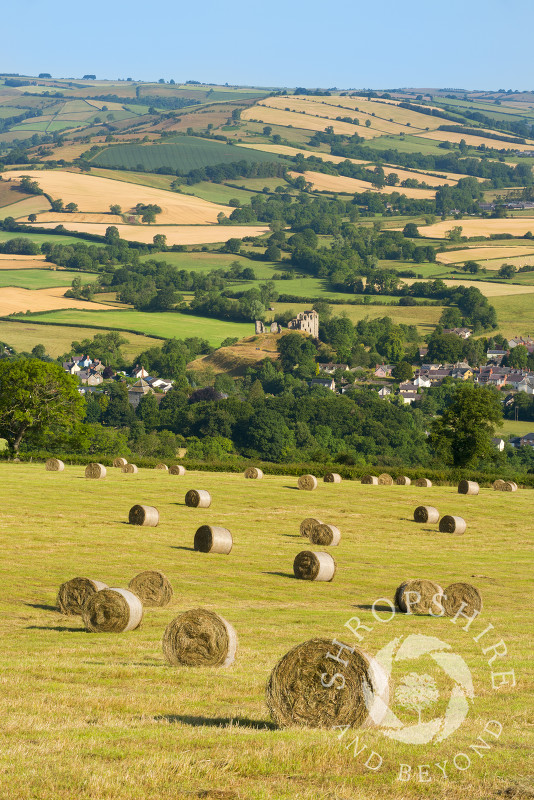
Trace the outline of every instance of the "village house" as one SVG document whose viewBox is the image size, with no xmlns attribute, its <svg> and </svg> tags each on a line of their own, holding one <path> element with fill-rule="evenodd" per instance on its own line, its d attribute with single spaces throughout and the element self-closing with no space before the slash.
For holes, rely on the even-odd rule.
<svg viewBox="0 0 534 800">
<path fill-rule="evenodd" d="M 505 442 L 502 438 L 498 437 L 496 437 L 491 439 L 491 441 L 494 446 L 499 452 L 503 451 L 505 446 Z"/>
<path fill-rule="evenodd" d="M 405 392 L 399 392 L 399 397 L 401 397 L 404 403 L 410 405 L 415 402 L 421 400 L 421 396 L 415 391 L 409 391 Z"/>
<path fill-rule="evenodd" d="M 418 389 L 423 388 L 428 388 L 431 386 L 431 382 L 427 375 L 420 374 L 415 377 L 413 381 L 414 386 L 418 388 Z"/>
<path fill-rule="evenodd" d="M 388 386 L 384 386 L 379 389 L 378 394 L 381 398 L 391 395 L 392 391 L 392 389 Z"/>
<path fill-rule="evenodd" d="M 399 394 L 408 394 L 417 393 L 417 386 L 413 383 L 409 381 L 404 382 L 399 384 Z"/>
<path fill-rule="evenodd" d="M 150 386 L 144 379 L 140 379 L 128 389 L 128 402 L 136 409 L 142 397 L 150 393 L 154 393 L 153 389 Z"/>
<path fill-rule="evenodd" d="M 99 385 L 103 382 L 103 378 L 101 374 L 95 370 L 92 369 L 88 370 L 81 370 L 76 374 L 82 384 L 91 386 L 95 386 Z"/>
<path fill-rule="evenodd" d="M 146 377 L 145 382 L 152 388 L 157 389 L 161 392 L 166 393 L 172 389 L 173 385 L 172 381 L 167 380 L 159 378 Z"/>
<path fill-rule="evenodd" d="M 469 328 L 463 327 L 447 329 L 444 328 L 443 331 L 444 334 L 453 334 L 465 340 L 469 338 L 472 332 Z"/>
<path fill-rule="evenodd" d="M 507 355 L 509 351 L 495 348 L 496 349 L 487 349 L 486 356 L 488 360 L 496 364 L 500 364 L 503 358 Z"/>
<path fill-rule="evenodd" d="M 381 365 L 377 365 L 374 373 L 374 377 L 381 378 L 391 377 L 392 372 L 394 365 L 383 364 Z"/>
<path fill-rule="evenodd" d="M 517 385 L 517 391 L 526 393 L 528 395 L 534 395 L 534 376 L 530 376 L 525 378 Z"/>
<path fill-rule="evenodd" d="M 326 378 L 313 378 L 310 383 L 310 387 L 317 386 L 321 386 L 332 391 L 335 391 L 336 386 L 333 378 L 330 379 Z"/>
<path fill-rule="evenodd" d="M 348 371 L 349 369 L 348 364 L 338 364 L 330 362 L 331 363 L 319 363 L 318 366 L 321 371 L 330 374 L 334 374 L 337 370 Z"/>
<path fill-rule="evenodd" d="M 137 379 L 144 379 L 149 377 L 149 373 L 141 366 L 135 365 L 130 374 L 130 377 Z"/>
</svg>

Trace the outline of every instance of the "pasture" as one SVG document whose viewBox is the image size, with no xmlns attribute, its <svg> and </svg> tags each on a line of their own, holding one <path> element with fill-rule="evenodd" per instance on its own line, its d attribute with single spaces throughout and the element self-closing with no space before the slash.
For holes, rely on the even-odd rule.
<svg viewBox="0 0 534 800">
<path fill-rule="evenodd" d="M 491 303 L 495 308 L 497 312 L 499 328 L 498 329 L 501 334 L 507 338 L 510 338 L 516 335 L 531 336 L 534 328 L 534 298 L 529 294 L 516 294 L 509 296 L 493 297 Z"/>
<path fill-rule="evenodd" d="M 108 213 L 111 204 L 119 204 L 125 214 L 134 213 L 133 209 L 138 203 L 158 205 L 162 210 L 157 216 L 157 223 L 162 224 L 199 225 L 216 223 L 218 214 L 230 212 L 227 206 L 213 204 L 195 197 L 133 184 L 90 175 L 58 170 L 39 170 L 11 173 L 11 178 L 27 175 L 38 182 L 39 186 L 48 194 L 55 198 L 61 198 L 65 204 L 72 202 L 76 203 L 80 212 L 107 214 L 102 221 L 103 226 L 108 218 L 108 224 L 120 223 L 120 219 Z M 41 218 L 46 221 L 53 218 L 54 226 L 61 222 L 67 227 L 80 223 L 76 213 L 46 214 Z M 40 215 L 36 224 L 41 222 Z"/>
<path fill-rule="evenodd" d="M 133 145 L 125 144 L 115 145 L 97 154 L 89 163 L 97 167 L 118 167 L 124 169 L 136 169 L 140 165 L 149 170 L 165 167 L 185 174 L 194 169 L 199 169 L 212 165 L 246 160 L 250 162 L 267 162 L 280 160 L 275 156 L 264 153 L 251 153 L 246 156 L 232 146 L 225 143 L 198 138 L 184 136 L 171 143 L 152 145 Z"/>
<path fill-rule="evenodd" d="M 82 272 L 73 272 L 65 270 L 56 271 L 49 269 L 2 269 L 0 260 L 0 289 L 7 287 L 17 287 L 27 289 L 43 289 L 55 287 L 60 287 L 69 288 L 74 278 L 79 277 L 83 284 L 96 282 L 98 276 L 94 273 Z"/>
<path fill-rule="evenodd" d="M 401 306 L 389 304 L 393 298 L 386 297 L 380 298 L 384 303 L 373 303 L 365 305 L 336 304 L 333 308 L 333 313 L 337 316 L 345 313 L 354 324 L 365 318 L 374 319 L 389 316 L 395 324 L 416 325 L 421 335 L 427 335 L 431 333 L 434 327 L 438 322 L 443 310 L 443 306 Z M 309 303 L 286 303 L 276 302 L 272 304 L 278 313 L 292 309 L 296 314 L 311 307 Z"/>
<path fill-rule="evenodd" d="M 72 342 L 87 338 L 92 338 L 97 334 L 108 333 L 110 329 L 70 327 L 66 325 L 40 324 L 36 321 L 28 322 L 24 319 L 16 321 L 0 319 L 0 340 L 15 348 L 18 352 L 30 352 L 37 344 L 44 344 L 47 353 L 53 358 L 57 358 L 70 350 Z M 132 360 L 140 353 L 153 346 L 161 346 L 162 342 L 158 339 L 127 332 L 121 332 L 122 338 L 127 340 L 126 344 L 122 345 L 121 350 L 127 360 Z"/>
<path fill-rule="evenodd" d="M 363 486 L 359 483 L 321 484 L 313 493 L 296 491 L 296 478 L 267 476 L 261 481 L 247 481 L 240 475 L 187 472 L 185 479 L 145 468 L 133 477 L 112 469 L 98 482 L 85 480 L 82 466 L 67 466 L 63 473 L 46 473 L 42 464 L 0 464 L 3 495 L 0 524 L 4 579 L 0 602 L 3 635 L 0 752 L 0 794 L 20 800 L 71 800 L 74 796 L 129 800 L 210 797 L 228 800 L 336 800 L 383 800 L 399 793 L 407 800 L 423 796 L 453 800 L 521 795 L 520 786 L 529 784 L 529 751 L 534 743 L 526 709 L 533 687 L 527 598 L 532 594 L 531 547 L 527 531 L 532 491 L 521 490 L 512 496 L 483 488 L 477 497 L 458 496 L 455 487 Z M 383 728 L 346 732 L 291 727 L 277 730 L 269 718 L 264 699 L 265 684 L 275 663 L 293 646 L 315 637 L 334 638 L 374 655 L 394 639 L 410 635 L 435 637 L 464 661 L 474 684 L 464 723 L 440 744 L 403 744 L 386 736 Z M 167 607 L 146 609 L 141 628 L 126 634 L 85 633 L 80 617 L 63 617 L 55 608 L 58 585 L 79 574 L 122 587 L 143 569 L 161 569 L 172 583 L 175 595 Z M 217 612 L 234 624 L 239 639 L 237 659 L 232 668 L 169 667 L 162 656 L 161 641 L 164 629 L 177 614 L 201 606 Z M 483 597 L 483 612 L 467 632 L 451 619 L 377 612 L 378 621 L 369 607 L 380 598 L 391 600 L 398 584 L 411 575 L 434 579 L 443 587 L 458 580 L 475 584 Z M 292 575 L 293 558 L 310 544 L 299 536 L 299 521 L 313 514 L 340 527 L 342 542 L 334 550 L 338 570 L 332 583 L 297 582 Z M 440 702 L 423 711 L 424 721 L 440 715 L 454 684 L 428 655 L 392 666 L 390 703 L 406 726 L 417 722 L 417 711 L 401 708 L 394 693 L 407 672 L 430 673 L 439 686 Z M 225 524 L 234 534 L 234 548 L 228 557 L 193 552 L 193 532 L 205 522 Z M 469 527 L 463 536 L 437 535 L 437 527 L 412 522 L 413 508 L 429 501 L 442 511 L 464 515 Z M 125 524 L 131 505 L 146 501 L 160 509 L 159 527 L 138 529 Z M 214 498 L 210 510 L 185 508 L 182 497 L 190 486 L 206 487 Z M 513 670 L 517 680 L 492 689 L 491 674 Z M 367 627 L 360 643 L 344 624 L 356 616 Z M 498 739 L 482 733 L 490 719 L 503 725 Z M 494 646 L 502 637 L 508 652 L 490 663 Z M 468 770 L 453 766 L 458 752 L 471 755 Z M 399 782 L 400 763 L 412 765 L 412 780 Z M 428 784 L 422 786 L 417 777 L 419 764 L 429 764 Z M 365 766 L 372 750 L 382 759 L 377 770 Z M 483 734 L 489 749 L 478 752 L 469 749 Z M 473 640 L 491 624 L 485 639 Z M 435 763 L 445 767 L 447 780 Z"/>
<path fill-rule="evenodd" d="M 107 311 L 89 309 L 96 307 L 94 303 L 85 305 L 84 309 L 70 308 L 63 310 L 40 314 L 36 318 L 38 322 L 63 323 L 74 326 L 79 325 L 118 330 L 125 329 L 149 336 L 184 339 L 190 337 L 197 337 L 205 339 L 213 346 L 218 347 L 225 338 L 232 337 L 242 338 L 253 333 L 254 327 L 253 323 L 231 322 L 174 312 L 143 312 L 131 310 L 117 310 L 110 306 Z"/>
</svg>

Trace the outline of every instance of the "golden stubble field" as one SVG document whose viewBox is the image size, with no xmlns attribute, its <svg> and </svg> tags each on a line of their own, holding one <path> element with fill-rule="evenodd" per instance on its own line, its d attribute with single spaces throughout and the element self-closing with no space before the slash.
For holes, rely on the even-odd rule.
<svg viewBox="0 0 534 800">
<path fill-rule="evenodd" d="M 433 238 L 445 238 L 448 232 L 459 225 L 462 229 L 462 236 L 489 236 L 493 234 L 511 234 L 515 236 L 523 236 L 529 231 L 534 234 L 534 217 L 521 217 L 523 218 L 493 219 L 476 219 L 470 218 L 458 220 L 450 220 L 442 221 L 426 226 L 419 226 L 421 236 Z"/>
<path fill-rule="evenodd" d="M 228 800 L 311 800 L 416 799 L 456 800 L 530 796 L 533 729 L 529 701 L 533 686 L 530 648 L 532 576 L 531 490 L 520 490 L 514 495 L 483 489 L 477 497 L 459 496 L 454 487 L 374 487 L 346 481 L 338 485 L 320 483 L 316 492 L 297 491 L 296 478 L 267 476 L 261 481 L 247 481 L 241 475 L 190 472 L 184 478 L 145 468 L 132 477 L 111 469 L 101 482 L 84 479 L 82 466 L 67 466 L 64 473 L 46 473 L 42 464 L 2 463 L 0 630 L 2 634 L 1 667 L 0 796 L 20 800 L 132 800 L 210 797 Z M 336 731 L 273 727 L 264 702 L 264 688 L 273 666 L 292 646 L 319 636 L 356 645 L 354 616 L 360 619 L 361 646 L 372 655 L 413 635 L 420 643 L 433 636 L 464 661 L 473 681 L 474 695 L 463 723 L 442 742 L 408 745 L 386 736 L 383 730 Z M 122 587 L 143 569 L 162 569 L 174 586 L 174 598 L 166 608 L 147 609 L 140 629 L 124 635 L 86 633 L 79 618 L 61 616 L 54 605 L 60 583 L 79 574 Z M 173 668 L 165 663 L 160 644 L 165 627 L 179 612 L 200 607 L 212 609 L 233 623 L 239 638 L 237 661 L 230 669 Z M 449 619 L 391 614 L 388 605 L 398 584 L 408 577 L 429 577 L 445 587 L 451 582 L 466 581 L 478 586 L 485 604 L 482 613 L 466 631 Z M 291 574 L 294 556 L 311 545 L 298 535 L 299 522 L 311 515 L 339 526 L 343 540 L 333 551 L 338 570 L 332 583 L 297 582 Z M 430 674 L 440 690 L 437 708 L 424 707 L 421 719 L 430 721 L 455 689 L 434 658 L 422 657 L 392 666 L 391 697 L 407 673 Z M 195 529 L 204 523 L 225 525 L 234 533 L 234 548 L 229 556 L 204 555 L 191 550 Z M 411 520 L 418 504 L 433 504 L 443 513 L 464 515 L 468 526 L 464 536 L 439 535 L 436 525 L 418 525 Z M 126 523 L 129 508 L 138 502 L 157 506 L 161 520 L 158 528 L 135 528 Z M 214 500 L 210 509 L 187 509 L 182 499 L 189 488 L 208 488 Z M 417 722 L 417 711 L 403 710 L 404 726 Z M 480 735 L 488 748 L 475 750 Z"/>
<path fill-rule="evenodd" d="M 71 202 L 77 203 L 80 212 L 108 213 L 110 204 L 119 204 L 125 214 L 132 210 L 138 203 L 159 205 L 163 211 L 157 217 L 158 224 L 200 225 L 217 223 L 218 213 L 230 213 L 229 207 L 212 203 L 196 197 L 90 175 L 60 170 L 25 170 L 7 172 L 4 177 L 13 180 L 25 175 L 36 181 L 43 190 L 55 199 L 62 199 L 65 205 Z M 67 228 L 72 215 L 66 214 L 54 214 L 54 222 L 62 222 Z M 110 225 L 117 220 L 110 216 Z"/>
<path fill-rule="evenodd" d="M 335 176 L 324 173 L 309 171 L 303 173 L 289 172 L 295 178 L 301 175 L 312 185 L 313 189 L 320 191 L 333 192 L 339 192 L 351 194 L 369 191 L 384 194 L 389 194 L 393 192 L 397 192 L 405 195 L 410 198 L 431 199 L 435 197 L 435 191 L 427 189 L 386 186 L 381 189 L 374 188 L 371 183 L 358 179 L 342 176 Z"/>
<path fill-rule="evenodd" d="M 116 306 L 64 297 L 67 286 L 33 290 L 15 287 L 0 287 L 0 316 L 6 316 L 13 313 L 29 311 L 35 312 L 42 311 L 68 309 L 73 308 L 87 310 L 116 310 Z"/>
</svg>

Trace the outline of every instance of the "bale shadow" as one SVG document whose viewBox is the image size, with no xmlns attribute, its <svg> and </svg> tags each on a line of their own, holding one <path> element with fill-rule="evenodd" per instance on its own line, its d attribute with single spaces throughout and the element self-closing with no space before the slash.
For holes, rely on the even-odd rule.
<svg viewBox="0 0 534 800">
<path fill-rule="evenodd" d="M 172 724 L 180 723 L 196 727 L 226 727 L 230 725 L 259 730 L 277 730 L 278 726 L 271 722 L 263 720 L 254 720 L 247 718 L 238 717 L 232 718 L 223 718 L 217 717 L 213 718 L 197 716 L 167 714 L 153 717 L 155 721 L 166 721 Z"/>
<path fill-rule="evenodd" d="M 278 576 L 295 579 L 295 577 L 293 573 L 289 573 L 276 571 L 269 571 L 265 572 L 261 573 L 264 574 Z"/>
<path fill-rule="evenodd" d="M 301 491 L 298 486 L 289 486 L 287 485 L 282 488 L 285 488 L 293 490 Z"/>
<path fill-rule="evenodd" d="M 360 604 L 356 604 L 352 606 L 361 610 L 371 610 L 388 612 L 392 613 L 392 609 L 390 606 L 384 605 Z"/>
<path fill-rule="evenodd" d="M 171 549 L 183 550 L 188 551 L 196 552 L 194 548 L 195 547 L 179 546 L 170 546 Z"/>
<path fill-rule="evenodd" d="M 37 604 L 25 602 L 24 605 L 34 608 L 47 611 L 53 611 L 59 613 L 59 610 L 57 606 L 46 605 L 42 604 Z"/>
<path fill-rule="evenodd" d="M 89 633 L 86 629 L 82 628 L 77 628 L 62 626 L 38 626 L 33 625 L 29 626 L 26 626 L 26 629 L 40 630 L 49 631 L 70 632 L 85 633 L 83 634 Z"/>
<path fill-rule="evenodd" d="M 300 538 L 298 539 L 304 538 L 299 534 L 282 534 L 283 537 L 290 538 Z"/>
</svg>

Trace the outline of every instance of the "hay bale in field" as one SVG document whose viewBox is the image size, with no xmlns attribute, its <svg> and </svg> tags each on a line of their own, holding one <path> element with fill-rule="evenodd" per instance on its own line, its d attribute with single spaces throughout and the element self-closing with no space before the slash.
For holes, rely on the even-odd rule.
<svg viewBox="0 0 534 800">
<path fill-rule="evenodd" d="M 161 571 L 155 570 L 148 570 L 140 573 L 131 580 L 128 587 L 134 594 L 138 596 L 144 607 L 159 607 L 166 606 L 170 601 L 173 595 L 173 590 L 169 581 Z"/>
<path fill-rule="evenodd" d="M 121 472 L 127 474 L 137 474 L 138 472 L 138 468 L 136 465 L 128 463 L 122 467 Z"/>
<path fill-rule="evenodd" d="M 106 477 L 107 472 L 106 467 L 99 463 L 90 463 L 85 470 L 85 478 L 98 479 Z"/>
<path fill-rule="evenodd" d="M 233 544 L 232 534 L 229 530 L 221 526 L 215 526 L 203 525 L 198 528 L 195 534 L 194 541 L 194 550 L 205 553 L 227 554 L 231 551 Z"/>
<path fill-rule="evenodd" d="M 265 476 L 261 469 L 254 467 L 248 467 L 243 474 L 246 479 L 261 479 Z"/>
<path fill-rule="evenodd" d="M 157 463 L 155 467 L 156 470 L 168 471 L 169 469 L 167 465 L 163 463 Z"/>
<path fill-rule="evenodd" d="M 46 471 L 58 472 L 63 471 L 65 466 L 63 461 L 55 458 L 51 458 L 46 461 L 45 467 Z"/>
<path fill-rule="evenodd" d="M 432 481 L 426 478 L 421 478 L 416 480 L 414 484 L 416 487 L 431 488 L 432 486 Z"/>
<path fill-rule="evenodd" d="M 316 489 L 318 484 L 317 480 L 314 476 L 310 474 L 299 476 L 298 481 L 298 488 L 301 490 L 305 490 L 310 491 Z"/>
<path fill-rule="evenodd" d="M 211 494 L 206 490 L 189 490 L 185 496 L 185 503 L 187 507 L 202 508 L 208 508 L 211 504 Z"/>
<path fill-rule="evenodd" d="M 104 582 L 81 577 L 77 577 L 62 584 L 59 589 L 57 597 L 57 604 L 62 614 L 69 615 L 77 615 L 81 614 L 84 607 L 89 598 L 97 592 L 108 587 Z"/>
<path fill-rule="evenodd" d="M 88 630 L 94 632 L 113 632 L 120 633 L 133 630 L 140 625 L 143 615 L 143 605 L 139 597 L 130 590 L 119 588 L 105 588 L 91 596 L 85 606 L 82 613 L 83 622 Z"/>
<path fill-rule="evenodd" d="M 169 473 L 172 475 L 176 475 L 181 476 L 185 475 L 186 471 L 186 469 L 181 465 L 179 465 L 175 464 L 177 465 L 172 465 L 169 469 Z"/>
<path fill-rule="evenodd" d="M 330 472 L 325 474 L 324 478 L 324 482 L 327 483 L 341 483 L 342 479 L 340 475 L 337 473 L 335 473 Z"/>
<path fill-rule="evenodd" d="M 323 524 L 321 520 L 314 518 L 305 518 L 300 525 L 300 535 L 309 538 L 314 528 L 318 526 Z"/>
<path fill-rule="evenodd" d="M 502 491 L 509 492 L 514 492 L 518 490 L 518 487 L 516 483 L 512 481 L 505 481 L 503 486 Z"/>
<path fill-rule="evenodd" d="M 497 479 L 497 480 L 493 482 L 492 486 L 494 490 L 500 491 L 504 491 L 505 481 L 501 479 Z"/>
<path fill-rule="evenodd" d="M 447 616 L 454 616 L 458 611 L 471 617 L 476 611 L 480 612 L 482 609 L 482 599 L 478 590 L 472 584 L 458 582 L 450 585 L 444 590 L 444 594 L 442 600 L 442 605 Z"/>
<path fill-rule="evenodd" d="M 449 515 L 444 515 L 439 522 L 439 531 L 445 533 L 463 534 L 466 529 L 466 522 L 462 517 Z"/>
<path fill-rule="evenodd" d="M 409 477 L 405 476 L 400 476 L 395 479 L 395 481 L 396 485 L 400 485 L 407 486 L 411 485 L 411 480 Z"/>
<path fill-rule="evenodd" d="M 439 518 L 439 511 L 435 507 L 425 506 L 418 506 L 414 511 L 414 521 L 420 523 L 434 523 L 438 522 Z"/>
<path fill-rule="evenodd" d="M 298 554 L 294 560 L 293 567 L 294 574 L 296 578 L 304 580 L 332 582 L 336 569 L 336 563 L 330 554 L 322 552 L 303 551 Z"/>
<path fill-rule="evenodd" d="M 279 726 L 301 726 L 330 729 L 335 726 L 370 727 L 381 723 L 388 709 L 389 695 L 388 677 L 381 665 L 358 646 L 348 646 L 331 640 L 317 638 L 300 644 L 290 650 L 274 667 L 266 687 L 266 702 L 273 719 Z M 340 681 L 335 673 L 342 673 L 345 682 Z M 332 657 L 338 656 L 344 660 L 342 665 Z"/>
<path fill-rule="evenodd" d="M 381 485 L 393 485 L 393 480 L 392 476 L 387 473 L 383 473 L 378 476 L 378 484 Z"/>
<path fill-rule="evenodd" d="M 116 457 L 113 461 L 113 467 L 117 468 L 121 468 L 125 467 L 128 463 L 127 459 L 126 459 L 122 457 Z"/>
<path fill-rule="evenodd" d="M 378 485 L 378 477 L 371 475 L 364 475 L 361 479 L 361 484 L 370 485 Z"/>
<path fill-rule="evenodd" d="M 400 611 L 404 613 L 410 613 L 420 615 L 426 615 L 432 613 L 439 616 L 441 612 L 441 602 L 443 593 L 443 589 L 436 583 L 432 581 L 424 579 L 411 579 L 401 584 L 397 589 L 395 595 L 395 604 Z"/>
<path fill-rule="evenodd" d="M 134 505 L 129 512 L 129 523 L 133 525 L 156 527 L 159 522 L 159 513 L 156 507 L 141 505 Z"/>
<path fill-rule="evenodd" d="M 171 665 L 178 666 L 209 667 L 228 667 L 234 662 L 237 649 L 237 634 L 232 625 L 219 615 L 206 609 L 198 608 L 182 613 L 170 622 L 165 631 L 162 644 L 165 658 Z"/>
<path fill-rule="evenodd" d="M 458 485 L 458 493 L 469 495 L 478 495 L 480 488 L 478 483 L 473 481 L 462 479 Z"/>
<path fill-rule="evenodd" d="M 341 534 L 339 530 L 336 526 L 328 524 L 320 524 L 312 530 L 309 537 L 311 542 L 315 545 L 324 546 L 337 546 L 341 538 Z"/>
</svg>

